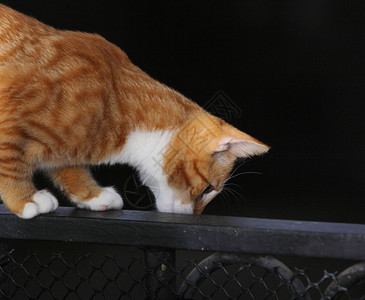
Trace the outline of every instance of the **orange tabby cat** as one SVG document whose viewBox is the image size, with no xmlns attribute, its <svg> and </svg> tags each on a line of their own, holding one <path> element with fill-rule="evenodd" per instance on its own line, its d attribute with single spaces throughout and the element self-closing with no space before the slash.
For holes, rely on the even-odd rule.
<svg viewBox="0 0 365 300">
<path fill-rule="evenodd" d="M 47 190 L 36 191 L 31 180 L 34 169 L 46 169 L 57 184 L 78 207 L 94 210 L 119 209 L 124 205 L 121 196 L 111 187 L 103 188 L 98 186 L 88 171 L 88 164 L 128 163 L 137 169 L 144 184 L 150 187 L 156 197 L 156 206 L 159 211 L 183 213 L 200 213 L 213 197 L 222 190 L 236 159 L 266 152 L 268 147 L 210 114 L 184 96 L 153 79 L 133 64 L 124 52 L 98 35 L 78 32 L 57 30 L 0 4 L 0 193 L 4 202 L 11 211 L 24 219 L 55 210 L 58 205 L 56 198 Z"/>
</svg>

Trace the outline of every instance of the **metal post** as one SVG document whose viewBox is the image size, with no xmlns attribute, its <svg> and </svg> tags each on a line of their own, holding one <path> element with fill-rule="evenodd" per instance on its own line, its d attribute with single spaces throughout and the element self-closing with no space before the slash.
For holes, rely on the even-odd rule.
<svg viewBox="0 0 365 300">
<path fill-rule="evenodd" d="M 174 271 L 175 265 L 175 251 L 170 249 L 152 248 L 150 249 L 145 249 L 144 253 L 145 255 L 145 265 L 147 269 L 148 274 L 145 281 L 146 285 L 147 299 L 170 300 L 175 299 L 176 290 L 175 279 L 176 275 Z"/>
<path fill-rule="evenodd" d="M 0 300 L 6 299 L 6 295 L 8 295 L 8 281 L 7 277 L 4 272 L 5 269 L 6 271 L 6 266 L 8 262 L 8 256 L 7 258 L 8 250 L 8 246 L 6 242 L 1 240 L 0 241 Z"/>
</svg>

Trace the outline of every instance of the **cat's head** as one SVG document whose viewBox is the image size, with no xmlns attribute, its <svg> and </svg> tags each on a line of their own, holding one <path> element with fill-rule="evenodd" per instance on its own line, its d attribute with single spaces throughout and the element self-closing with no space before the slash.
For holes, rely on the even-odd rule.
<svg viewBox="0 0 365 300">
<path fill-rule="evenodd" d="M 222 190 L 225 183 L 228 179 L 237 158 L 244 158 L 262 154 L 268 151 L 270 148 L 252 137 L 228 124 L 224 121 L 205 112 L 200 112 L 187 120 L 179 130 L 175 132 L 163 156 L 163 172 L 165 173 L 168 186 L 164 192 L 160 193 L 159 197 L 164 197 L 167 199 L 157 199 L 157 202 L 168 202 L 173 204 L 169 210 L 176 213 L 189 213 L 200 214 L 208 203 Z"/>
</svg>

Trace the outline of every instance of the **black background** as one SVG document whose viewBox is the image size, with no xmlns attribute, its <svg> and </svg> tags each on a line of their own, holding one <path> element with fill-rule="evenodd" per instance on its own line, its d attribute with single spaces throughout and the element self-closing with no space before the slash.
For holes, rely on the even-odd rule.
<svg viewBox="0 0 365 300">
<path fill-rule="evenodd" d="M 263 174 L 244 174 L 233 179 L 240 187 L 230 186 L 240 194 L 236 199 L 232 195 L 227 199 L 220 194 L 203 213 L 212 214 L 365 223 L 364 150 L 365 42 L 365 3 L 361 1 L 259 1 L 83 1 L 10 0 L 1 2 L 57 28 L 98 33 L 122 48 L 135 64 L 155 78 L 167 84 L 203 106 L 207 104 L 218 91 L 223 91 L 240 109 L 242 115 L 238 118 L 233 116 L 227 121 L 271 146 L 269 154 L 249 161 L 236 172 L 259 172 Z M 96 176 L 103 183 L 117 185 L 119 190 L 123 190 L 123 181 L 132 170 L 120 166 L 95 170 Z"/>
</svg>

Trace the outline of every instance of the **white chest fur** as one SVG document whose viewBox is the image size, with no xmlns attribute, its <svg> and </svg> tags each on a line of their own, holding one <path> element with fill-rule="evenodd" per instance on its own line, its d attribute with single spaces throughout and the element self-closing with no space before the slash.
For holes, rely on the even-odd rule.
<svg viewBox="0 0 365 300">
<path fill-rule="evenodd" d="M 138 131 L 140 130 L 131 132 L 121 152 L 113 155 L 101 163 L 106 164 L 113 164 L 117 163 L 128 164 L 135 168 L 139 173 L 140 178 L 143 184 L 149 187 L 154 194 L 158 211 L 166 212 L 185 213 L 192 213 L 193 209 L 191 205 L 182 205 L 180 200 L 175 196 L 173 190 L 169 187 L 166 176 L 163 170 L 163 157 L 168 148 L 169 144 L 174 133 L 174 130 L 144 131 Z"/>
</svg>

